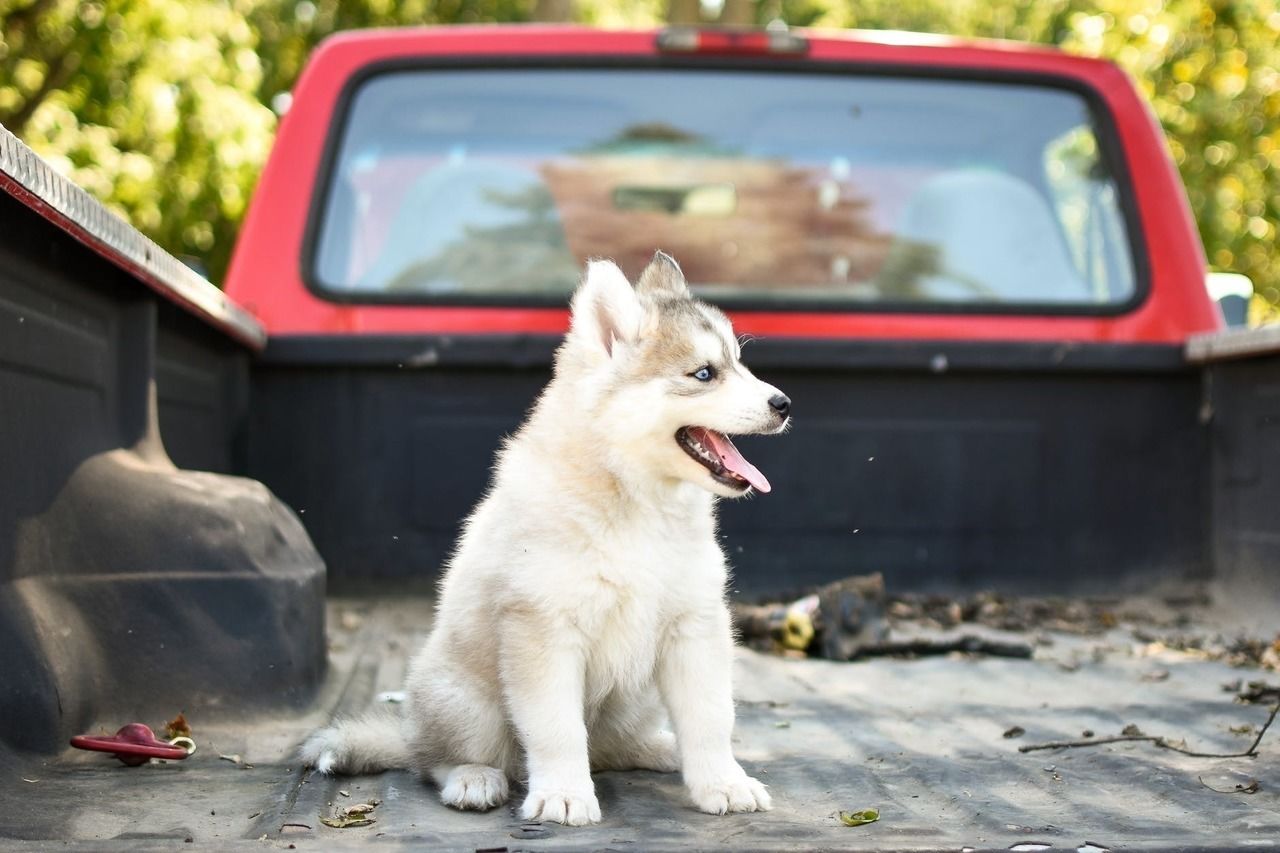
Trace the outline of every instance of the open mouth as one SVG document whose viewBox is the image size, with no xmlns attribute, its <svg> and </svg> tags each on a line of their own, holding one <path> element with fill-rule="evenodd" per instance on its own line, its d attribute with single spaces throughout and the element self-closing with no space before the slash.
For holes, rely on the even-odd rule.
<svg viewBox="0 0 1280 853">
<path fill-rule="evenodd" d="M 744 458 L 726 435 L 710 429 L 696 426 L 687 426 L 677 430 L 675 437 L 678 443 L 687 454 L 706 468 L 716 481 L 726 486 L 744 491 L 752 487 L 764 494 L 772 489 L 764 475 L 753 465 Z"/>
</svg>

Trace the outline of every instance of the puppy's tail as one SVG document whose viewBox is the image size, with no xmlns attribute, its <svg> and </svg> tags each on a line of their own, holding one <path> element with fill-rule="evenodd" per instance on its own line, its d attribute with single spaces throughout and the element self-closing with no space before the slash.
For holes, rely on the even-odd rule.
<svg viewBox="0 0 1280 853">
<path fill-rule="evenodd" d="M 334 772 L 353 775 L 407 767 L 409 754 L 405 721 L 397 712 L 387 709 L 376 709 L 358 717 L 338 720 L 328 727 L 315 733 L 302 744 L 299 753 L 302 760 L 322 774 L 328 775 Z"/>
</svg>

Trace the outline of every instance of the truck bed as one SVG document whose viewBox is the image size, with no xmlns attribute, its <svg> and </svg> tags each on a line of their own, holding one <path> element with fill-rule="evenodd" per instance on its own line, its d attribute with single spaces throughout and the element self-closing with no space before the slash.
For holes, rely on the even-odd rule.
<svg viewBox="0 0 1280 853">
<path fill-rule="evenodd" d="M 1032 660 L 956 654 L 908 659 L 878 658 L 849 663 L 787 658 L 742 648 L 737 659 L 737 753 L 746 768 L 770 785 L 776 807 L 769 813 L 713 817 L 692 810 L 677 775 L 636 772 L 595 775 L 605 821 L 587 829 L 525 824 L 514 813 L 523 792 L 516 785 L 511 803 L 486 814 L 461 813 L 440 805 L 435 789 L 406 772 L 331 778 L 316 776 L 293 758 L 300 739 L 335 714 L 363 711 L 382 693 L 399 690 L 409 656 L 431 625 L 432 602 L 428 599 L 330 599 L 330 673 L 311 707 L 293 715 L 242 716 L 233 708 L 186 708 L 199 750 L 187 761 L 126 768 L 109 757 L 69 749 L 50 759 L 2 758 L 0 838 L 66 842 L 59 847 L 101 850 L 167 848 L 187 840 L 210 849 L 262 848 L 347 849 L 375 840 L 435 849 L 820 849 L 907 850 L 1010 849 L 1019 844 L 1126 849 L 1268 848 L 1280 845 L 1280 730 L 1263 736 L 1260 758 L 1196 759 L 1142 742 L 1020 753 L 1019 745 L 1113 735 L 1131 724 L 1204 752 L 1244 752 L 1269 714 L 1268 704 L 1239 704 L 1229 687 L 1270 674 L 1150 640 L 1179 621 L 1178 636 L 1212 637 L 1226 616 L 1239 631 L 1239 616 L 1201 608 L 1145 628 L 1125 622 L 1100 635 L 1037 631 Z M 378 799 L 373 825 L 333 830 L 318 821 L 338 806 Z M 878 807 L 881 820 L 862 827 L 844 827 L 836 813 Z M 104 718 L 94 730 L 111 731 L 128 720 Z M 1257 780 L 1256 794 L 1232 792 Z M 1026 633 L 1002 632 L 1008 639 L 1027 640 Z M 1026 734 L 1004 737 L 1016 725 Z"/>
<path fill-rule="evenodd" d="M 882 570 L 891 592 L 1117 594 L 1168 582 L 1214 585 L 1208 598 L 1124 602 L 1087 631 L 1034 618 L 1013 631 L 968 624 L 957 629 L 1034 645 L 1030 660 L 965 654 L 838 663 L 742 650 L 738 660 L 737 754 L 774 792 L 773 812 L 716 818 L 692 811 L 677 776 L 607 773 L 596 777 L 606 822 L 582 829 L 523 825 L 509 805 L 484 815 L 452 812 L 410 774 L 318 779 L 294 758 L 300 740 L 337 714 L 356 713 L 400 685 L 409 653 L 430 627 L 432 600 L 408 592 L 434 586 L 437 566 L 483 486 L 494 447 L 546 380 L 556 335 L 318 335 L 271 340 L 246 312 L 0 132 L 0 649 L 0 848 L 130 849 L 340 849 L 373 841 L 437 849 L 1028 849 L 1231 850 L 1280 847 L 1280 726 L 1264 735 L 1257 758 L 1195 758 L 1142 740 L 1022 753 L 1039 742 L 1118 735 L 1130 725 L 1198 752 L 1245 753 L 1275 702 L 1237 703 L 1249 681 L 1280 678 L 1224 651 L 1242 633 L 1266 647 L 1276 637 L 1280 562 L 1280 338 L 1275 329 L 1205 334 L 1186 342 L 774 339 L 753 344 L 751 361 L 804 406 L 807 432 L 748 451 L 775 479 L 775 495 L 725 507 L 721 527 L 735 572 L 735 594 L 747 599 L 828 583 L 852 571 Z M 111 758 L 67 749 L 67 737 L 139 721 L 157 728 L 183 710 L 201 747 L 189 760 L 127 769 Z M 372 826 L 333 830 L 319 821 L 336 807 L 377 799 Z M 879 822 L 846 828 L 837 813 L 878 807 Z M 905 637 L 954 634 L 916 619 Z M 396 599 L 324 598 L 375 589 Z"/>
</svg>

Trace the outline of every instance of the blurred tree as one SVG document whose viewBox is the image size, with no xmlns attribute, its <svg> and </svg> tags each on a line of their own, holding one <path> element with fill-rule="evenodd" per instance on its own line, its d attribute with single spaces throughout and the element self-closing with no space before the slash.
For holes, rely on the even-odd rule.
<svg viewBox="0 0 1280 853">
<path fill-rule="evenodd" d="M 573 20 L 573 0 L 536 0 L 531 19 L 541 22 L 567 22 Z"/>
<path fill-rule="evenodd" d="M 648 25 L 667 20 L 785 21 L 791 25 L 905 30 L 1052 43 L 1074 52 L 1112 58 L 1133 75 L 1168 132 L 1213 268 L 1247 273 L 1258 287 L 1254 318 L 1280 317 L 1280 256 L 1273 249 L 1280 217 L 1280 0 L 540 0 L 0 0 L 0 122 L 172 252 L 200 257 L 216 281 L 224 271 L 237 225 L 269 146 L 277 111 L 287 108 L 289 90 L 313 46 L 334 31 L 368 26 L 574 19 L 602 26 Z"/>
<path fill-rule="evenodd" d="M 0 0 L 0 121 L 65 173 L 175 254 L 196 256 L 220 272 L 247 202 L 248 194 L 269 148 L 275 119 L 254 93 L 262 77 L 255 35 L 238 6 L 212 0 L 186 2 L 39 0 Z"/>
<path fill-rule="evenodd" d="M 308 55 L 321 40 L 338 31 L 379 26 L 469 24 L 530 21 L 537 11 L 548 21 L 574 8 L 571 0 L 260 0 L 247 3 L 241 2 L 248 25 L 257 35 L 263 73 L 257 92 L 262 103 L 280 105 L 299 74 Z"/>
</svg>

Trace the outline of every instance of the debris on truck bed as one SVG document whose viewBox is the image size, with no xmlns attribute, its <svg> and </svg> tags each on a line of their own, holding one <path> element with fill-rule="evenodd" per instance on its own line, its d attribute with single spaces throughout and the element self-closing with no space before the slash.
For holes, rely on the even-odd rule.
<svg viewBox="0 0 1280 853">
<path fill-rule="evenodd" d="M 1147 651 L 1151 653 L 1170 651 L 1205 660 L 1221 660 L 1234 667 L 1256 667 L 1280 672 L 1280 634 L 1270 641 L 1244 636 L 1229 638 L 1217 633 L 1206 635 L 1186 631 L 1162 636 L 1139 628 L 1133 631 L 1134 638 L 1147 644 Z"/>
<path fill-rule="evenodd" d="M 1123 729 L 1119 735 L 1107 737 L 1095 738 L 1092 733 L 1083 740 L 1061 741 L 1020 746 L 1017 751 L 1024 753 L 1045 750 L 1054 750 L 1085 747 L 1092 747 L 1123 742 L 1145 742 L 1195 758 L 1252 758 L 1258 755 L 1258 746 L 1280 712 L 1280 703 L 1273 707 L 1269 716 L 1259 729 L 1257 735 L 1249 747 L 1243 751 L 1227 753 L 1214 753 L 1191 750 L 1186 745 L 1185 738 L 1174 740 L 1166 736 L 1155 736 L 1146 734 L 1135 725 L 1130 724 Z"/>
<path fill-rule="evenodd" d="M 171 739 L 181 737 L 189 738 L 193 735 L 191 728 L 183 713 L 179 712 L 176 717 L 166 723 L 164 727 L 164 738 Z"/>
<path fill-rule="evenodd" d="M 1231 666 L 1280 670 L 1280 634 L 1269 640 L 1246 636 L 1233 637 L 1197 626 L 1196 616 L 1210 601 L 1198 594 L 1149 599 L 1015 596 L 987 591 L 963 597 L 915 594 L 889 595 L 881 573 L 849 577 L 810 591 L 790 603 L 732 604 L 734 623 L 742 641 L 753 649 L 795 657 L 818 657 L 845 662 L 874 656 L 914 657 L 960 653 L 1031 659 L 1037 647 L 1053 647 L 1055 634 L 1081 638 L 1115 638 L 1115 631 L 1127 630 L 1132 641 L 1127 650 L 1137 657 L 1159 658 L 1169 655 L 1191 659 L 1222 661 Z M 1141 675 L 1143 681 L 1154 682 L 1169 678 L 1169 669 L 1157 666 Z M 1058 663 L 1066 672 L 1078 669 L 1082 662 L 1077 651 Z M 1105 652 L 1104 646 L 1095 646 L 1093 657 Z"/>
<path fill-rule="evenodd" d="M 844 825 L 852 827 L 861 826 L 875 822 L 881 818 L 878 809 L 867 809 L 854 812 L 844 811 L 839 812 L 839 819 Z"/>
<path fill-rule="evenodd" d="M 1242 684 L 1242 679 L 1234 679 L 1223 684 L 1224 691 L 1237 693 L 1237 701 L 1246 704 L 1267 703 L 1280 703 L 1280 684 L 1273 685 L 1261 680 L 1251 681 L 1246 684 Z"/>
<path fill-rule="evenodd" d="M 324 826 L 337 829 L 366 826 L 377 822 L 372 813 L 380 803 L 376 798 L 367 802 L 346 806 L 335 806 L 332 816 L 321 815 L 319 819 Z"/>
</svg>

